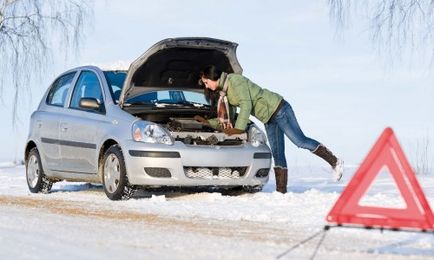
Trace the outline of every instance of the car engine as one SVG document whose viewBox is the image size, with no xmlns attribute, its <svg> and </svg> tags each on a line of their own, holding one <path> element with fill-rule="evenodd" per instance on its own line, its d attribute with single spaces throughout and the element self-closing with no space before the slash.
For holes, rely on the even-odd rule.
<svg viewBox="0 0 434 260">
<path fill-rule="evenodd" d="M 181 141 L 185 144 L 190 145 L 241 145 L 247 141 L 247 134 L 243 133 L 243 134 L 229 136 L 225 134 L 199 122 L 192 118 L 170 118 L 170 122 L 166 123 L 166 128 L 169 130 L 176 141 Z"/>
</svg>

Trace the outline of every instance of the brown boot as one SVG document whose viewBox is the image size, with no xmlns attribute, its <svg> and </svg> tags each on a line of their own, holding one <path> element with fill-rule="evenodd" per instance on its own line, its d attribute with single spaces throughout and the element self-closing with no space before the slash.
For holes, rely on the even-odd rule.
<svg viewBox="0 0 434 260">
<path fill-rule="evenodd" d="M 275 173 L 276 185 L 276 191 L 283 193 L 286 193 L 287 191 L 287 190 L 288 170 L 286 168 L 276 167 L 274 169 Z"/>
<path fill-rule="evenodd" d="M 324 145 L 321 144 L 312 152 L 316 155 L 323 159 L 330 164 L 333 170 L 332 175 L 333 173 L 333 178 L 335 181 L 339 181 L 342 177 L 343 173 L 343 161 L 338 159 L 331 151 L 324 146 Z"/>
<path fill-rule="evenodd" d="M 335 167 L 337 163 L 337 159 L 335 155 L 327 148 L 323 145 L 321 144 L 312 152 L 316 155 L 323 159 L 331 165 L 333 169 Z"/>
</svg>

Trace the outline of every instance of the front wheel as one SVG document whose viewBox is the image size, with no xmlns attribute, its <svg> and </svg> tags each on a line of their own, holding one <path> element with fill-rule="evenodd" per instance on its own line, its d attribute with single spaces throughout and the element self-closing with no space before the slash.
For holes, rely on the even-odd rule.
<svg viewBox="0 0 434 260">
<path fill-rule="evenodd" d="M 102 171 L 102 178 L 104 190 L 108 198 L 112 200 L 125 200 L 130 198 L 134 193 L 134 189 L 129 185 L 126 170 L 124 158 L 121 149 L 119 145 L 112 145 L 105 153 L 103 158 Z"/>
<path fill-rule="evenodd" d="M 30 150 L 26 164 L 26 176 L 27 182 L 29 189 L 32 193 L 47 193 L 52 189 L 53 182 L 48 179 L 44 173 L 40 156 L 38 149 L 35 147 Z"/>
</svg>

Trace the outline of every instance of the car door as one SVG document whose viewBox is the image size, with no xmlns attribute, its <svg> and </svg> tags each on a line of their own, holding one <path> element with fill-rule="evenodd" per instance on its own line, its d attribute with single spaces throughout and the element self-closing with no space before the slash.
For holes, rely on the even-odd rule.
<svg viewBox="0 0 434 260">
<path fill-rule="evenodd" d="M 60 138 L 59 133 L 60 121 L 65 110 L 64 106 L 66 102 L 70 87 L 74 79 L 76 72 L 72 72 L 61 76 L 55 80 L 50 89 L 44 104 L 43 103 L 42 108 L 35 113 L 34 123 L 33 127 L 35 128 L 36 138 L 39 139 L 41 146 L 41 156 L 45 163 L 44 164 L 49 170 L 53 170 L 55 171 L 61 169 L 62 161 L 60 154 L 60 146 L 59 148 Z"/>
<path fill-rule="evenodd" d="M 61 119 L 60 126 L 60 137 L 62 141 L 60 149 L 64 171 L 80 174 L 93 174 L 97 173 L 98 167 L 98 143 L 101 138 L 101 134 L 107 125 L 106 113 L 103 92 L 101 88 L 101 83 L 96 73 L 90 70 L 82 70 L 77 80 L 72 93 L 67 114 Z M 94 98 L 100 103 L 100 110 L 93 110 L 80 107 L 80 98 Z"/>
</svg>

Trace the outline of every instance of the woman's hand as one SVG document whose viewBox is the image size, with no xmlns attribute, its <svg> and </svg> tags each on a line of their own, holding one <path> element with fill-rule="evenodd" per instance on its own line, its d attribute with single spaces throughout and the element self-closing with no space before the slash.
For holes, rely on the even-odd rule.
<svg viewBox="0 0 434 260">
<path fill-rule="evenodd" d="M 203 124 L 208 124 L 208 120 L 207 120 L 201 116 L 197 115 L 195 115 L 194 118 L 197 122 L 199 122 Z"/>
<path fill-rule="evenodd" d="M 232 135 L 244 133 L 244 131 L 236 128 L 226 128 L 228 129 L 224 129 L 223 132 L 227 135 L 231 136 Z"/>
</svg>

